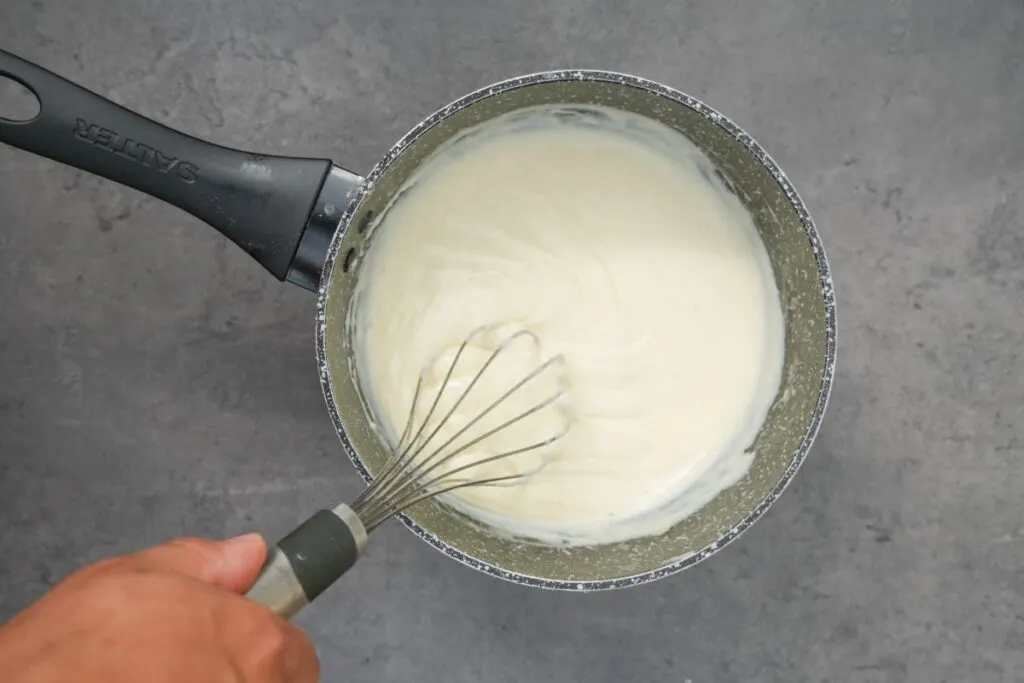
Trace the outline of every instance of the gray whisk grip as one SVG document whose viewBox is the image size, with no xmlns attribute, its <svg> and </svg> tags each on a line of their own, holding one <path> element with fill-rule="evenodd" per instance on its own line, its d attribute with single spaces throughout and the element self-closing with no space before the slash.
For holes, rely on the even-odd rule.
<svg viewBox="0 0 1024 683">
<path fill-rule="evenodd" d="M 318 596 L 354 565 L 365 546 L 367 533 L 362 523 L 349 506 L 342 504 L 331 510 L 320 510 L 282 539 L 271 551 L 259 577 L 247 593 L 247 597 L 266 606 L 281 616 L 289 619 Z"/>
</svg>

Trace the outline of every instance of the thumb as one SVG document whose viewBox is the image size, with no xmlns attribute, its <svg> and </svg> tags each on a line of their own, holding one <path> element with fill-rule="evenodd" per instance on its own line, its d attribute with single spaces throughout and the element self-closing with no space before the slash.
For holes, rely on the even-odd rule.
<svg viewBox="0 0 1024 683">
<path fill-rule="evenodd" d="M 254 582 L 266 558 L 268 546 L 259 534 L 248 534 L 224 541 L 216 541 L 194 538 L 183 538 L 139 552 L 126 558 L 127 563 L 140 571 L 165 572 L 183 574 L 236 593 L 244 593 Z"/>
</svg>

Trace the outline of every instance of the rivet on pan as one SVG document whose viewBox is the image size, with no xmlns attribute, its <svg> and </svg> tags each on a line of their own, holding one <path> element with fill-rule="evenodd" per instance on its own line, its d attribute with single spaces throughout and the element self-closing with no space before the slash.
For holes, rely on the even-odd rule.
<svg viewBox="0 0 1024 683">
<path fill-rule="evenodd" d="M 348 273 L 353 265 L 355 260 L 356 250 L 350 247 L 346 253 L 344 259 L 342 268 L 344 273 Z"/>
<path fill-rule="evenodd" d="M 715 168 L 714 173 L 721 182 L 732 194 L 736 195 L 738 194 L 735 189 L 732 182 L 717 168 Z"/>
<path fill-rule="evenodd" d="M 374 212 L 369 209 L 360 221 L 358 225 L 357 230 L 359 234 L 364 234 L 374 216 Z"/>
</svg>

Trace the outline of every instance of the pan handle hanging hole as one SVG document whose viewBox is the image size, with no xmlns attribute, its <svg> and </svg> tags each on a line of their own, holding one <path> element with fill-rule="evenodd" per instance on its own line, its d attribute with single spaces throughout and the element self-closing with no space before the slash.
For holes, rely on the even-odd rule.
<svg viewBox="0 0 1024 683">
<path fill-rule="evenodd" d="M 39 98 L 30 88 L 13 78 L 0 73 L 0 119 L 16 123 L 23 123 L 31 121 L 41 113 L 41 104 Z"/>
<path fill-rule="evenodd" d="M 349 273 L 355 261 L 356 252 L 355 248 L 350 247 L 345 254 L 342 266 L 343 273 Z"/>
</svg>

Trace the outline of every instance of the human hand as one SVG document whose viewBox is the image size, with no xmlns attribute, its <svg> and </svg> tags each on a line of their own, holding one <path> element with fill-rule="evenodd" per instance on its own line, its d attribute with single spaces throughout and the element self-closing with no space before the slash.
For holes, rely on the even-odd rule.
<svg viewBox="0 0 1024 683">
<path fill-rule="evenodd" d="M 257 534 L 220 542 L 197 539 L 181 539 L 131 555 L 108 559 L 75 572 L 33 605 L 0 627 L 0 672 L 5 683 L 182 683 L 315 683 L 320 675 L 317 654 L 305 633 L 242 594 L 255 580 L 266 557 L 266 545 Z"/>
</svg>

